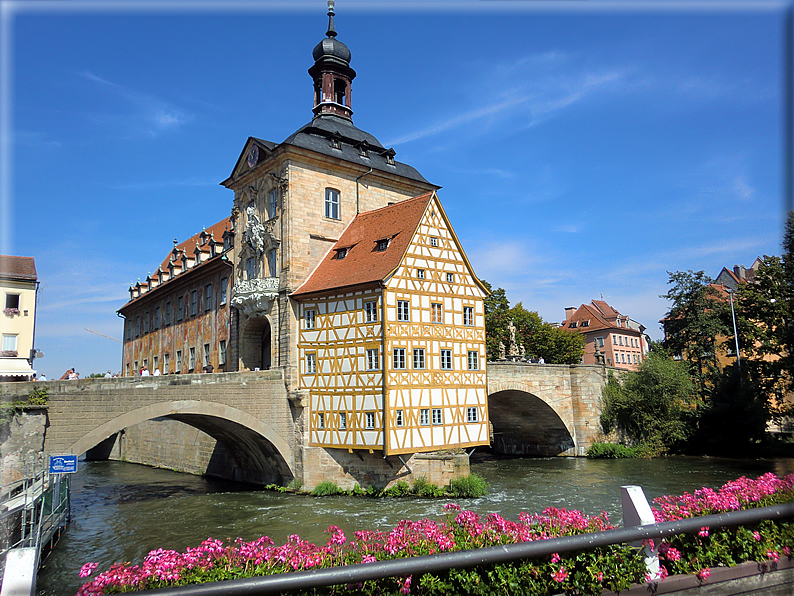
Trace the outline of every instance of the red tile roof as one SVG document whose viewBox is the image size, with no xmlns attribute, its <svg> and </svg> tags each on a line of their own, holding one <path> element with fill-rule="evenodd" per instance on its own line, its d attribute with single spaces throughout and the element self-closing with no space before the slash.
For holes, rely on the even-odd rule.
<svg viewBox="0 0 794 596">
<path fill-rule="evenodd" d="M 26 281 L 37 281 L 37 274 L 34 257 L 25 257 L 4 255 L 0 255 L 0 277 L 6 279 Z"/>
<path fill-rule="evenodd" d="M 588 333 L 593 331 L 608 330 L 618 330 L 622 333 L 641 333 L 640 331 L 624 326 L 618 327 L 614 321 L 619 316 L 623 316 L 615 309 L 602 300 L 594 300 L 589 304 L 583 304 L 576 310 L 574 314 L 561 325 L 562 328 L 583 333 Z M 582 327 L 581 321 L 590 321 L 586 327 Z M 570 326 L 574 321 L 578 324 L 574 327 L 572 330 Z"/>
<path fill-rule="evenodd" d="M 223 232 L 230 227 L 230 222 L 228 217 L 202 231 L 209 237 L 212 235 L 217 243 L 223 244 Z M 186 252 L 188 255 L 193 256 L 195 247 L 200 244 L 201 231 L 188 239 L 174 246 L 181 252 Z M 166 271 L 172 255 L 173 248 L 163 261 L 159 267 Z M 203 252 L 208 252 L 208 249 L 200 247 Z"/>
<path fill-rule="evenodd" d="M 386 207 L 357 215 L 350 223 L 334 246 L 327 253 L 309 277 L 292 295 L 296 296 L 333 289 L 374 283 L 383 280 L 398 267 L 429 203 L 436 193 L 431 192 Z M 377 251 L 377 243 L 381 240 L 390 240 L 385 251 Z M 349 249 L 343 259 L 338 258 L 340 249 Z"/>
</svg>

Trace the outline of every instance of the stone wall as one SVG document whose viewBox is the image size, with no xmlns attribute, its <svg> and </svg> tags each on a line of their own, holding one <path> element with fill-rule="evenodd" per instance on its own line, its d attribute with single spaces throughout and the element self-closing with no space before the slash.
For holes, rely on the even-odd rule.
<svg viewBox="0 0 794 596">
<path fill-rule="evenodd" d="M 43 449 L 47 416 L 47 406 L 28 406 L 11 417 L 9 421 L 0 423 L 0 485 L 5 485 L 23 479 L 26 475 L 26 467 L 32 470 L 33 462 L 37 461 Z M 17 385 L 28 385 L 28 383 L 13 383 Z"/>
</svg>

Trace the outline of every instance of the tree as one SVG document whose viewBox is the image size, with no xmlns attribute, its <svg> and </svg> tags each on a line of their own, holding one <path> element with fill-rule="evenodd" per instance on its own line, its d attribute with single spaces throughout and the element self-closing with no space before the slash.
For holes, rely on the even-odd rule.
<svg viewBox="0 0 794 596">
<path fill-rule="evenodd" d="M 672 353 L 679 355 L 690 364 L 692 374 L 703 395 L 719 371 L 718 349 L 724 351 L 721 340 L 732 335 L 727 322 L 730 316 L 729 305 L 725 299 L 712 284 L 713 280 L 707 277 L 703 271 L 694 272 L 690 270 L 685 272 L 668 272 L 669 278 L 668 283 L 673 286 L 667 294 L 660 296 L 672 302 L 672 306 L 663 320 L 665 335 L 664 347 Z"/>
<path fill-rule="evenodd" d="M 622 383 L 611 375 L 603 391 L 601 423 L 602 429 L 606 434 L 617 430 L 635 445 L 642 445 L 649 454 L 657 455 L 670 451 L 680 451 L 694 431 L 698 400 L 696 390 L 688 371 L 686 363 L 672 360 L 669 353 L 655 343 L 647 357 L 635 372 L 624 373 Z"/>
<path fill-rule="evenodd" d="M 499 343 L 509 336 L 507 328 L 509 317 L 509 303 L 506 297 L 506 293 L 504 289 L 500 288 L 493 290 L 491 285 L 486 280 L 481 280 L 490 294 L 484 300 L 484 305 L 486 340 L 486 349 L 489 360 L 496 360 L 499 355 Z"/>
</svg>

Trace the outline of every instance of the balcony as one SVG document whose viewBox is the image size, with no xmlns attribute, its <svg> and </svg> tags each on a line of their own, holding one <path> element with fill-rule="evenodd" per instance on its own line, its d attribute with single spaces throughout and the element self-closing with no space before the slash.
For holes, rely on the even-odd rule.
<svg viewBox="0 0 794 596">
<path fill-rule="evenodd" d="M 269 313 L 272 301 L 277 298 L 279 287 L 279 279 L 276 277 L 268 277 L 245 280 L 241 280 L 235 283 L 231 303 L 240 313 L 246 316 L 263 316 Z"/>
</svg>

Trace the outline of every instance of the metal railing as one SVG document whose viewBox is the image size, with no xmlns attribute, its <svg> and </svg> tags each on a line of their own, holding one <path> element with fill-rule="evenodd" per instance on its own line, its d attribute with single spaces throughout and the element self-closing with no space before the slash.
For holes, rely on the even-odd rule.
<svg viewBox="0 0 794 596">
<path fill-rule="evenodd" d="M 241 595 L 252 596 L 302 590 L 340 584 L 351 584 L 390 577 L 399 577 L 503 563 L 549 556 L 553 553 L 579 551 L 616 544 L 629 543 L 675 535 L 697 533 L 702 527 L 721 528 L 757 523 L 764 520 L 778 520 L 794 518 L 794 503 L 779 505 L 685 519 L 675 521 L 629 527 L 558 538 L 431 555 L 381 561 L 371 563 L 307 571 L 283 573 L 275 575 L 151 590 L 145 593 L 152 596 L 230 596 Z"/>
</svg>

